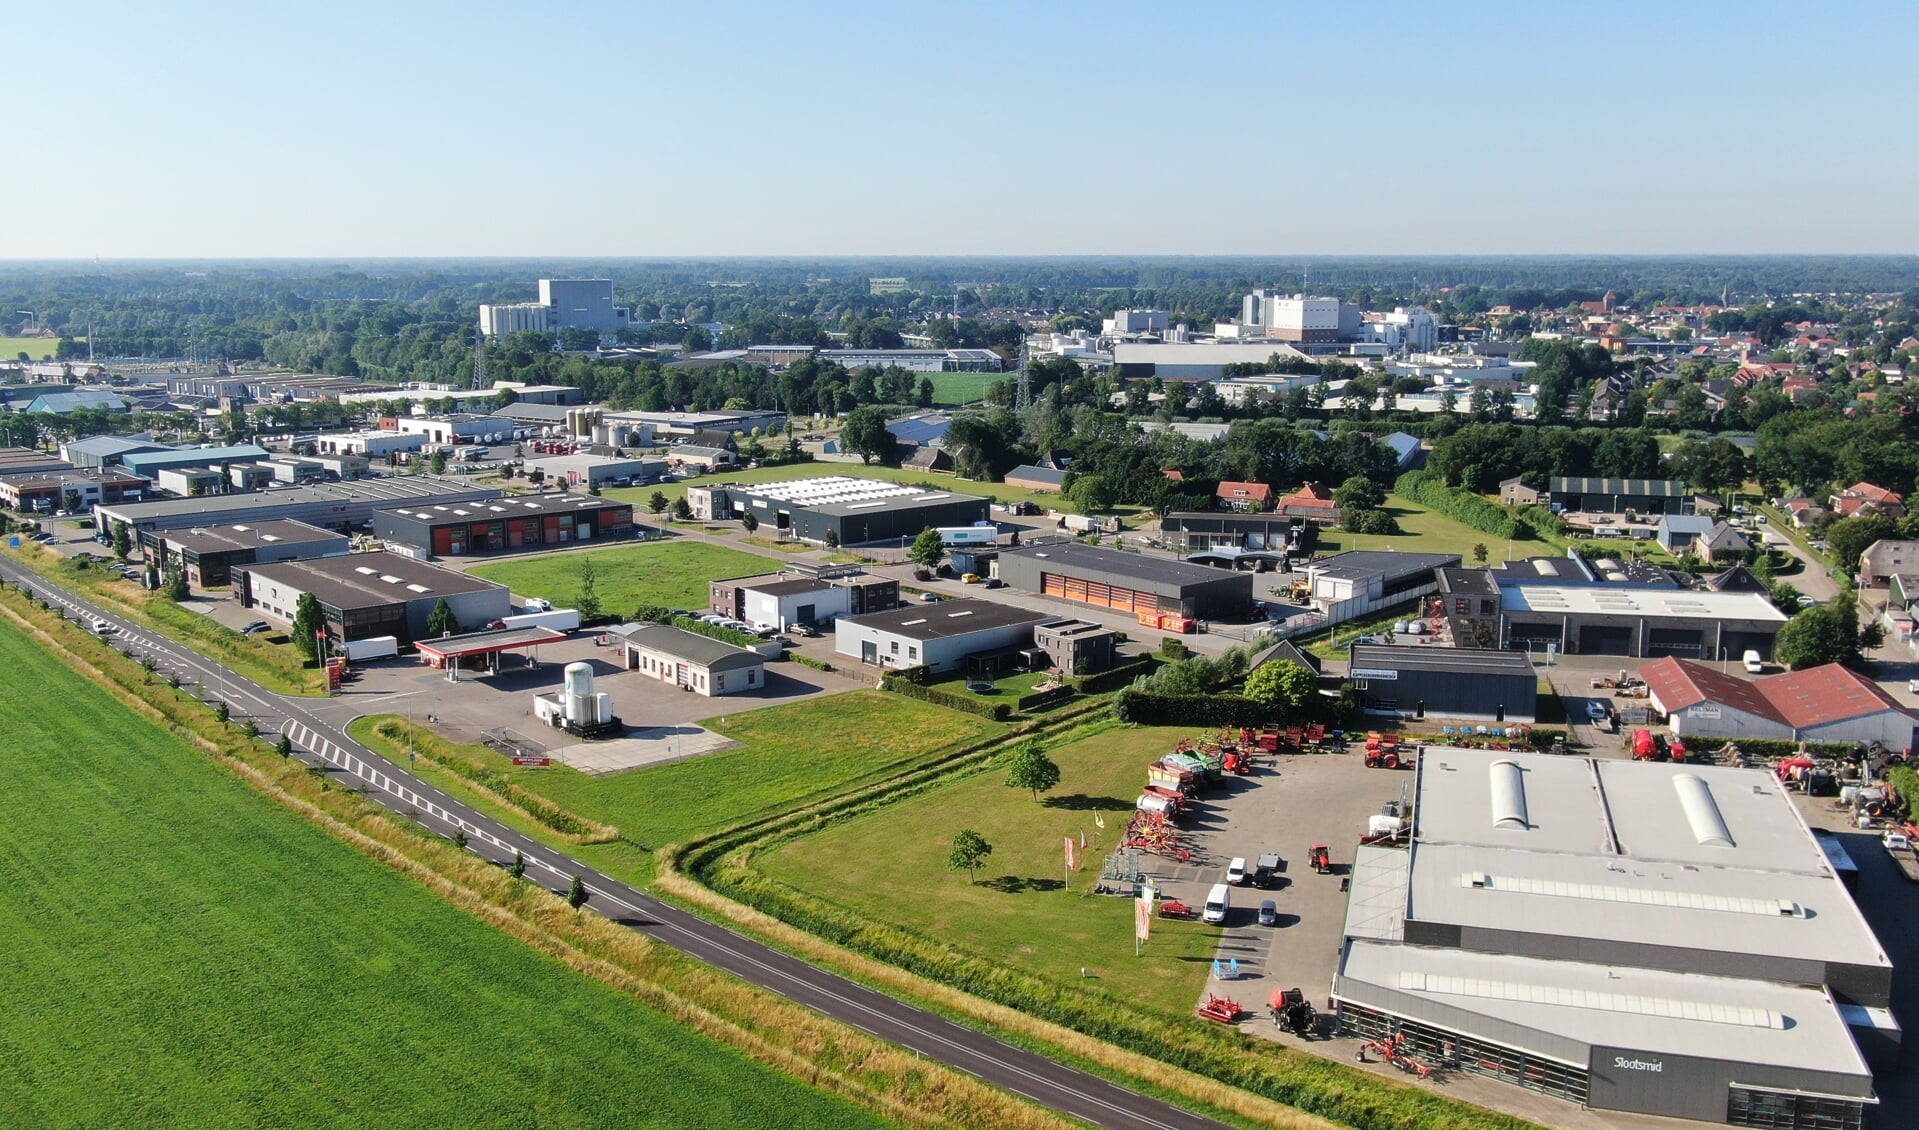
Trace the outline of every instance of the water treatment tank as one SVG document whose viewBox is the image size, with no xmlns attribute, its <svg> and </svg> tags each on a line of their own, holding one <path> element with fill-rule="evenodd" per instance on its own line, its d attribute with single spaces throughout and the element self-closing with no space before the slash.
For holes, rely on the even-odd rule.
<svg viewBox="0 0 1919 1130">
<path fill-rule="evenodd" d="M 583 661 L 568 664 L 564 670 L 564 682 L 563 697 L 566 720 L 577 724 L 592 723 L 595 719 L 595 710 L 593 684 L 594 678 L 592 665 Z"/>
</svg>

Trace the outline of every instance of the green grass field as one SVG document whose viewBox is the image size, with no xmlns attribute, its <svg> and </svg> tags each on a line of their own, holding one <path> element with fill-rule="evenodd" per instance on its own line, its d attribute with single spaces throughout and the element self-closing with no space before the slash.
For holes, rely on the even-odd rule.
<svg viewBox="0 0 1919 1130">
<path fill-rule="evenodd" d="M 58 347 L 58 340 L 53 338 L 0 336 L 0 359 L 15 361 L 22 352 L 28 354 L 30 360 L 36 361 L 51 360 Z"/>
<path fill-rule="evenodd" d="M 934 403 L 941 406 L 959 406 L 974 403 L 982 399 L 988 387 L 996 382 L 1012 379 L 1004 373 L 956 372 L 928 374 L 931 378 L 934 386 Z"/>
<path fill-rule="evenodd" d="M 1473 564 L 1472 547 L 1476 544 L 1485 544 L 1490 562 L 1559 552 L 1551 546 L 1539 541 L 1506 542 L 1395 494 L 1389 494 L 1385 508 L 1398 522 L 1404 532 L 1401 536 L 1357 535 L 1334 529 L 1323 529 L 1314 551 L 1322 553 L 1341 552 L 1354 549 L 1414 552 L 1457 553 L 1465 565 Z"/>
<path fill-rule="evenodd" d="M 1205 982 L 1221 930 L 1194 922 L 1157 921 L 1143 957 L 1134 958 L 1131 901 L 1092 895 L 1102 858 L 1116 841 L 1144 781 L 1144 766 L 1192 732 L 1188 728 L 1114 729 L 1047 751 L 1062 770 L 1062 783 L 1041 801 L 1004 785 L 1004 770 L 988 770 L 760 855 L 756 864 L 770 876 L 842 905 L 1020 968 L 1072 980 L 1084 965 L 1107 992 L 1175 1013 L 1189 1013 Z M 964 828 L 976 829 L 995 848 L 975 884 L 945 868 L 953 834 Z M 1087 859 L 1063 891 L 1063 837 L 1088 835 Z"/>
<path fill-rule="evenodd" d="M 703 724 L 743 743 L 741 748 L 597 779 L 563 768 L 514 770 L 503 756 L 488 750 L 465 750 L 471 759 L 500 767 L 521 784 L 574 812 L 619 827 L 626 837 L 651 849 L 841 792 L 894 771 L 905 763 L 932 752 L 1003 732 L 1006 727 L 983 718 L 872 689 L 727 715 Z"/>
<path fill-rule="evenodd" d="M 471 918 L 256 793 L 115 701 L 9 626 L 0 626 L 0 663 L 12 685 L 36 688 L 2 703 L 8 771 L 0 776 L 0 850 L 8 879 L 0 894 L 0 1041 L 10 1061 L 0 1080 L 0 1124 L 24 1127 L 173 1126 L 427 1126 L 868 1127 L 883 1123 L 702 1037 Z"/>
<path fill-rule="evenodd" d="M 472 568 L 472 574 L 509 586 L 516 594 L 545 597 L 561 608 L 575 607 L 583 561 L 591 560 L 596 573 L 595 585 L 600 602 L 609 614 L 625 617 L 638 607 L 649 604 L 698 610 L 710 606 L 709 583 L 715 579 L 772 572 L 778 563 L 760 555 L 694 541 L 669 541 L 634 544 L 593 552 L 544 555 Z"/>
</svg>

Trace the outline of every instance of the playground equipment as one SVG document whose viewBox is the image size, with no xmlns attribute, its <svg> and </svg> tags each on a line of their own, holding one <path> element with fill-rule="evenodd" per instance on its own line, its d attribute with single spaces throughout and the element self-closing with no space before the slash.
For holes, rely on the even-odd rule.
<svg viewBox="0 0 1919 1130">
<path fill-rule="evenodd" d="M 1196 1010 L 1200 1017 L 1224 1024 L 1235 1024 L 1246 1011 L 1238 1002 L 1229 997 L 1209 993 L 1207 1001 Z"/>
</svg>

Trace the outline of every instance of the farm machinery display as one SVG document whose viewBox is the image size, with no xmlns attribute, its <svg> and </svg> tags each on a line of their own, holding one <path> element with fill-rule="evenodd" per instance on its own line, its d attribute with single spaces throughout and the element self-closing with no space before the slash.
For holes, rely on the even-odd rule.
<svg viewBox="0 0 1919 1130">
<path fill-rule="evenodd" d="M 1378 1056 L 1379 1060 L 1404 1072 L 1426 1078 L 1433 1074 L 1433 1068 L 1417 1060 L 1410 1055 L 1406 1046 L 1406 1038 L 1403 1032 L 1365 1042 L 1360 1049 L 1358 1059 L 1366 1063 L 1368 1053 Z"/>
<path fill-rule="evenodd" d="M 1303 1038 L 1309 1038 L 1317 1034 L 1320 1021 L 1319 1013 L 1305 997 L 1301 988 L 1275 989 L 1269 1002 L 1269 1013 L 1276 1027 L 1283 1031 L 1289 1031 Z"/>
<path fill-rule="evenodd" d="M 1403 768 L 1410 769 L 1414 767 L 1414 758 L 1410 746 L 1403 750 L 1399 738 L 1395 735 L 1373 731 L 1366 734 L 1364 762 L 1367 768 L 1380 768 L 1395 770 Z"/>
<path fill-rule="evenodd" d="M 1220 1023 L 1229 1025 L 1237 1023 L 1248 1011 L 1232 998 L 1209 992 L 1207 1001 L 1196 1010 L 1200 1017 Z"/>
</svg>

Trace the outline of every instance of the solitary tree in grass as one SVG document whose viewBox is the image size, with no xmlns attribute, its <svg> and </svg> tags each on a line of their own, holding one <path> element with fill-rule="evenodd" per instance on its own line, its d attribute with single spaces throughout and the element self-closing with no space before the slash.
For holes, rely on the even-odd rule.
<svg viewBox="0 0 1919 1130">
<path fill-rule="evenodd" d="M 275 744 L 275 749 L 278 754 L 284 758 L 290 757 L 292 750 L 292 745 L 290 737 L 285 734 L 281 734 L 278 738 Z"/>
<path fill-rule="evenodd" d="M 426 626 L 428 636 L 432 638 L 460 633 L 460 626 L 448 603 L 444 598 L 440 598 L 429 613 Z"/>
<path fill-rule="evenodd" d="M 603 608 L 597 592 L 597 571 L 590 557 L 582 556 L 580 563 L 580 584 L 575 603 L 583 622 L 598 619 L 603 613 Z"/>
<path fill-rule="evenodd" d="M 753 534 L 757 529 L 759 523 L 757 518 L 750 510 L 742 514 L 741 521 L 741 525 L 744 531 L 749 535 Z"/>
<path fill-rule="evenodd" d="M 316 636 L 324 627 L 324 620 L 317 598 L 311 593 L 303 593 L 298 600 L 291 628 L 292 642 L 301 655 L 308 660 L 315 658 L 317 645 Z"/>
<path fill-rule="evenodd" d="M 576 874 L 572 878 L 571 884 L 567 896 L 567 901 L 569 906 L 577 910 L 585 904 L 589 896 L 582 877 Z"/>
<path fill-rule="evenodd" d="M 1038 741 L 1027 741 L 1014 753 L 1006 786 L 1029 789 L 1037 802 L 1040 792 L 1048 791 L 1057 786 L 1061 778 L 1061 772 L 1057 764 L 1047 757 Z"/>
<path fill-rule="evenodd" d="M 976 871 L 992 853 L 993 847 L 976 831 L 967 828 L 956 835 L 947 862 L 948 870 L 968 870 L 970 882 L 976 882 Z"/>
<path fill-rule="evenodd" d="M 468 846 L 468 842 L 466 834 L 463 829 L 456 829 L 455 835 L 453 841 L 456 847 L 463 850 Z"/>
<path fill-rule="evenodd" d="M 1484 543 L 1476 543 L 1472 546 L 1471 555 L 1474 562 L 1481 565 L 1485 564 L 1488 558 L 1488 549 Z"/>
<path fill-rule="evenodd" d="M 913 563 L 929 569 L 936 568 L 945 554 L 944 540 L 939 531 L 931 527 L 926 527 L 917 537 L 910 548 L 908 556 Z"/>
<path fill-rule="evenodd" d="M 655 490 L 648 500 L 648 507 L 650 512 L 656 515 L 665 512 L 670 504 L 663 492 Z"/>
<path fill-rule="evenodd" d="M 526 869 L 525 856 L 516 849 L 513 862 L 509 870 L 510 876 L 515 879 L 523 879 Z"/>
</svg>

